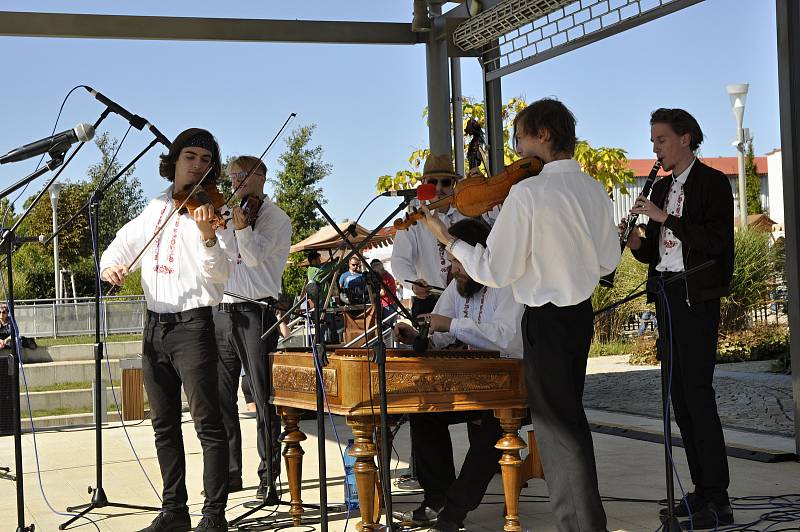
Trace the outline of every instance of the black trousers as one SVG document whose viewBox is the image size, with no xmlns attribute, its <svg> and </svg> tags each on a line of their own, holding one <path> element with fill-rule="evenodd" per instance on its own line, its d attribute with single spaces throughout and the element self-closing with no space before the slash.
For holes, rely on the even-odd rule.
<svg viewBox="0 0 800 532">
<path fill-rule="evenodd" d="M 257 432 L 257 448 L 260 459 L 258 471 L 259 480 L 273 482 L 280 472 L 280 446 L 278 440 L 280 432 L 280 423 L 275 407 L 267 404 L 271 394 L 269 368 L 267 355 L 277 349 L 277 332 L 263 341 L 260 336 L 277 321 L 273 312 L 263 311 L 258 305 L 241 303 L 235 308 L 242 309 L 230 311 L 214 310 L 217 348 L 219 352 L 219 392 L 222 417 L 228 435 L 229 463 L 229 477 L 231 482 L 236 482 L 242 478 L 242 441 L 237 402 L 239 382 L 242 368 L 247 376 L 256 407 L 258 423 Z M 267 478 L 267 433 L 271 434 L 270 440 L 272 455 L 272 478 Z M 271 424 L 267 427 L 266 408 L 271 408 Z"/>
<path fill-rule="evenodd" d="M 409 417 L 412 437 L 412 449 L 416 463 L 416 476 L 425 494 L 425 503 L 432 508 L 443 508 L 440 518 L 460 525 L 468 513 L 479 505 L 493 476 L 497 471 L 497 465 L 502 453 L 495 446 L 502 434 L 500 424 L 490 411 L 414 414 Z M 474 426 L 471 430 L 470 446 L 458 476 L 456 477 L 449 426 L 466 422 Z"/>
<path fill-rule="evenodd" d="M 426 299 L 420 299 L 412 295 L 412 302 L 411 315 L 415 318 L 421 314 L 426 314 L 432 312 L 438 299 L 438 296 L 429 295 Z"/>
<path fill-rule="evenodd" d="M 203 307 L 174 316 L 160 315 L 149 312 L 143 336 L 143 377 L 150 404 L 151 420 L 155 435 L 155 444 L 163 482 L 163 510 L 173 512 L 188 512 L 185 479 L 186 464 L 181 424 L 181 384 L 187 396 L 191 415 L 203 452 L 203 482 L 205 494 L 204 515 L 223 516 L 227 502 L 228 456 L 228 443 L 219 407 L 217 375 L 218 356 L 215 342 L 211 308 Z"/>
<path fill-rule="evenodd" d="M 540 307 L 526 307 L 522 322 L 526 379 L 533 424 L 540 451 L 552 508 L 560 532 L 592 532 L 606 530 L 606 517 L 599 494 L 592 437 L 582 403 L 587 359 L 593 333 L 593 312 L 590 299 L 573 306 L 559 307 L 549 303 Z"/>
<path fill-rule="evenodd" d="M 664 286 L 665 301 L 659 296 L 656 307 L 660 339 L 665 339 L 660 344 L 661 349 L 667 349 L 669 345 L 667 339 L 672 338 L 672 362 L 671 397 L 677 423 L 682 437 L 693 484 L 697 494 L 718 504 L 728 504 L 729 472 L 724 438 L 712 383 L 716 358 L 720 312 L 720 299 L 687 303 L 685 284 L 680 280 Z M 665 368 L 668 378 L 670 368 Z"/>
</svg>

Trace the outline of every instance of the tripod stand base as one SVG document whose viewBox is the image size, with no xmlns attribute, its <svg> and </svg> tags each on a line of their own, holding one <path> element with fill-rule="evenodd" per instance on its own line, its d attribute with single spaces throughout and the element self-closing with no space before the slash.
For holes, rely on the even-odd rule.
<svg viewBox="0 0 800 532">
<path fill-rule="evenodd" d="M 59 530 L 65 530 L 71 524 L 82 517 L 96 509 L 108 507 L 152 511 L 160 511 L 160 508 L 111 502 L 108 500 L 103 489 L 99 488 L 93 490 L 92 502 L 66 508 L 67 512 L 81 511 L 73 517 L 59 526 Z"/>
<path fill-rule="evenodd" d="M 675 517 L 661 516 L 661 521 L 663 525 L 663 530 L 666 532 L 680 532 L 683 530 L 676 516 Z"/>
<path fill-rule="evenodd" d="M 268 494 L 263 501 L 255 500 L 243 504 L 244 508 L 249 508 L 249 511 L 229 522 L 229 526 L 234 526 L 240 523 L 251 515 L 267 507 L 276 506 L 292 506 L 292 503 L 281 501 L 279 497 L 275 495 L 276 491 L 271 488 Z M 328 512 L 342 512 L 346 511 L 346 507 L 342 505 L 329 506 L 326 507 Z M 319 504 L 301 503 L 300 506 L 305 509 L 320 510 L 321 508 Z"/>
</svg>

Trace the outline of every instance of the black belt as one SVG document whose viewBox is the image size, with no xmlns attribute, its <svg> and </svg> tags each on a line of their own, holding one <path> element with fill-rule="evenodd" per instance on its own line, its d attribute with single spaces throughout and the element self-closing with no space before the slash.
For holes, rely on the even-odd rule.
<svg viewBox="0 0 800 532">
<path fill-rule="evenodd" d="M 684 274 L 686 272 L 676 272 L 666 271 L 662 271 L 660 272 L 659 272 L 661 277 L 667 279 L 675 276 Z"/>
<path fill-rule="evenodd" d="M 217 307 L 220 312 L 249 312 L 267 310 L 267 307 L 265 306 L 250 302 L 239 302 L 233 303 L 221 302 Z M 267 302 L 268 298 L 264 298 L 257 301 Z"/>
<path fill-rule="evenodd" d="M 192 319 L 203 318 L 211 318 L 212 314 L 211 307 L 206 306 L 173 313 L 158 313 L 148 310 L 148 318 L 156 321 L 160 324 L 171 323 L 179 323 L 191 321 Z"/>
</svg>

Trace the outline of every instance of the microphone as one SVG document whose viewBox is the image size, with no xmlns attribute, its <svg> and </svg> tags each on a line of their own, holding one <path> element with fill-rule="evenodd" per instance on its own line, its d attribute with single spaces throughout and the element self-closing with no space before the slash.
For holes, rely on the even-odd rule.
<svg viewBox="0 0 800 532">
<path fill-rule="evenodd" d="M 423 184 L 414 189 L 409 189 L 392 191 L 388 191 L 381 194 L 381 196 L 388 197 L 395 196 L 399 196 L 407 198 L 415 198 L 419 200 L 430 200 L 436 197 L 436 186 L 429 184 Z"/>
<path fill-rule="evenodd" d="M 157 140 L 169 148 L 172 143 L 156 127 L 151 124 L 144 118 L 138 115 L 134 115 L 118 104 L 101 93 L 88 86 L 82 86 L 99 101 L 112 111 L 126 119 L 132 126 L 141 131 L 145 126 L 154 134 Z"/>
<path fill-rule="evenodd" d="M 85 142 L 91 140 L 94 136 L 95 132 L 93 126 L 87 123 L 79 123 L 74 128 L 25 145 L 15 149 L 0 157 L 0 164 L 20 161 L 52 151 L 56 148 L 60 148 L 65 150 L 71 145 L 77 142 Z"/>
</svg>

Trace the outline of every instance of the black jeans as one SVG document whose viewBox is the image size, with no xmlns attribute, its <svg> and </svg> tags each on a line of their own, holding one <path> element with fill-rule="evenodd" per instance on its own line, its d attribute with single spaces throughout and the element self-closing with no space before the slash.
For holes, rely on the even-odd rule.
<svg viewBox="0 0 800 532">
<path fill-rule="evenodd" d="M 159 315 L 165 323 L 159 323 L 159 316 L 149 311 L 143 339 L 143 377 L 150 404 L 151 420 L 155 435 L 155 444 L 164 487 L 162 508 L 166 511 L 182 513 L 188 511 L 185 478 L 186 465 L 181 422 L 181 384 L 185 391 L 197 435 L 203 450 L 203 480 L 205 495 L 203 515 L 224 516 L 227 499 L 228 459 L 226 434 L 219 407 L 217 376 L 217 355 L 211 309 L 203 307 L 174 316 Z"/>
<path fill-rule="evenodd" d="M 576 305 L 564 307 L 547 304 L 540 307 L 526 307 L 522 322 L 526 379 L 531 414 L 550 496 L 551 505 L 560 532 L 593 532 L 606 530 L 606 517 L 599 494 L 592 437 L 582 402 L 587 360 L 593 332 L 593 312 L 590 299 Z"/>
<path fill-rule="evenodd" d="M 715 364 L 720 316 L 720 303 L 719 298 L 687 305 L 685 285 L 681 280 L 664 286 L 668 308 L 661 298 L 657 299 L 657 316 L 662 349 L 669 345 L 667 341 L 671 329 L 672 337 L 672 364 L 671 397 L 677 423 L 679 427 L 692 479 L 697 494 L 718 504 L 728 504 L 729 474 L 725 444 L 713 387 L 713 377 Z M 667 377 L 670 371 L 666 368 Z"/>
<path fill-rule="evenodd" d="M 473 411 L 414 414 L 409 417 L 412 437 L 412 449 L 416 463 L 416 472 L 418 480 L 425 493 L 425 504 L 433 508 L 443 508 L 440 518 L 460 525 L 468 513 L 479 505 L 493 476 L 496 472 L 502 452 L 494 447 L 502 435 L 500 424 L 491 411 Z M 470 446 L 458 476 L 456 478 L 449 425 L 468 422 Z"/>
<path fill-rule="evenodd" d="M 275 313 L 263 311 L 258 305 L 239 303 L 236 308 L 241 309 L 229 311 L 214 310 L 217 348 L 219 352 L 219 390 L 222 418 L 228 435 L 229 463 L 229 478 L 232 483 L 242 478 L 242 442 L 237 403 L 238 388 L 242 367 L 247 375 L 257 411 L 257 448 L 260 459 L 258 474 L 260 480 L 274 482 L 280 471 L 280 446 L 278 440 L 280 432 L 280 423 L 275 407 L 267 404 L 271 393 L 268 354 L 277 350 L 277 331 L 267 339 L 262 340 L 261 335 L 276 322 Z M 269 442 L 272 455 L 272 479 L 267 476 L 268 465 L 267 438 L 268 430 L 271 435 Z M 267 408 L 271 409 L 269 423 L 266 414 Z"/>
</svg>

